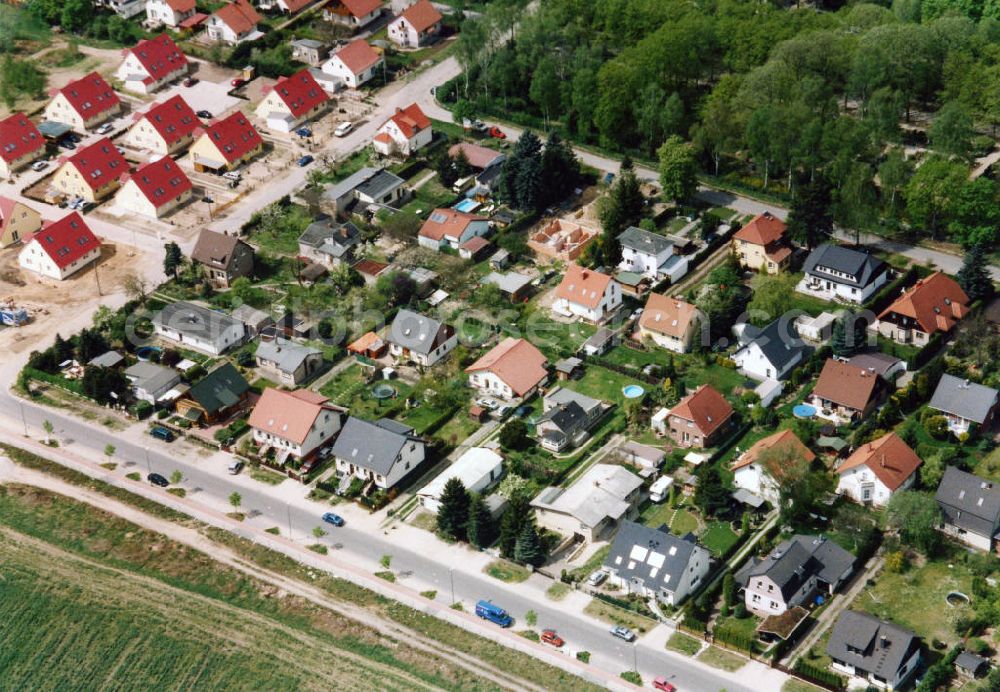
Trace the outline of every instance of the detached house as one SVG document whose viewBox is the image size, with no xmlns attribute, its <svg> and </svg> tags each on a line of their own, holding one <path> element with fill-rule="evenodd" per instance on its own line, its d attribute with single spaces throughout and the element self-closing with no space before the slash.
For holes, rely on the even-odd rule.
<svg viewBox="0 0 1000 692">
<path fill-rule="evenodd" d="M 122 106 L 121 101 L 107 82 L 96 72 L 92 72 L 82 78 L 71 82 L 61 89 L 55 91 L 43 114 L 45 120 L 63 123 L 82 133 L 89 129 L 94 128 L 120 113 Z"/>
<path fill-rule="evenodd" d="M 124 60 L 116 72 L 116 76 L 123 84 L 126 90 L 142 94 L 150 94 L 171 82 L 185 77 L 190 69 L 185 56 L 166 32 L 154 38 L 140 41 L 135 47 L 123 49 Z"/>
<path fill-rule="evenodd" d="M 291 132 L 303 124 L 316 118 L 328 105 L 329 97 L 307 68 L 291 76 L 279 79 L 256 108 L 256 116 L 267 123 L 268 128 L 281 132 Z"/>
<path fill-rule="evenodd" d="M 205 23 L 207 36 L 212 41 L 234 45 L 242 42 L 255 40 L 264 35 L 258 30 L 257 25 L 262 19 L 249 0 L 235 0 L 224 5 L 209 17 Z"/>
<path fill-rule="evenodd" d="M 440 35 L 443 17 L 429 0 L 419 0 L 407 8 L 388 25 L 388 38 L 401 47 L 408 48 L 417 48 L 436 41 Z"/>
<path fill-rule="evenodd" d="M 352 263 L 356 249 L 362 242 L 361 231 L 351 222 L 340 223 L 329 217 L 322 216 L 308 226 L 298 240 L 299 255 L 327 267 L 333 267 Z"/>
<path fill-rule="evenodd" d="M 22 202 L 9 198 L 0 196 L 0 248 L 4 248 L 29 239 L 36 232 L 42 228 L 42 219 L 40 213 Z"/>
<path fill-rule="evenodd" d="M 375 151 L 385 156 L 389 156 L 397 154 L 406 157 L 431 143 L 433 135 L 430 119 L 426 116 L 417 104 L 413 103 L 405 108 L 397 110 L 378 130 L 372 141 L 372 146 Z"/>
<path fill-rule="evenodd" d="M 840 615 L 833 628 L 825 651 L 832 661 L 832 669 L 837 672 L 845 673 L 852 678 L 852 687 L 872 686 L 887 690 L 900 689 L 917 669 L 921 659 L 921 643 L 914 632 L 862 612 L 847 610 Z"/>
<path fill-rule="evenodd" d="M 576 264 L 569 264 L 562 281 L 555 291 L 555 300 L 552 306 L 553 312 L 568 317 L 578 317 L 593 323 L 599 323 L 610 317 L 622 302 L 621 287 L 609 275 L 584 268 Z"/>
<path fill-rule="evenodd" d="M 209 425 L 227 421 L 235 415 L 245 410 L 250 402 L 250 385 L 230 362 L 226 362 L 212 371 L 191 387 L 189 391 L 176 402 L 177 414 L 194 423 Z"/>
<path fill-rule="evenodd" d="M 327 21 L 352 27 L 356 29 L 363 28 L 382 15 L 383 7 L 382 0 L 334 0 L 323 8 L 323 18 Z"/>
<path fill-rule="evenodd" d="M 679 254 L 673 242 L 667 237 L 632 226 L 627 229 L 617 237 L 622 249 L 622 259 L 618 266 L 621 270 L 635 273 L 655 281 L 666 278 L 675 283 L 688 272 L 688 260 Z"/>
<path fill-rule="evenodd" d="M 22 268 L 56 280 L 63 280 L 100 258 L 101 241 L 93 234 L 78 212 L 73 212 L 57 221 L 49 222 L 26 241 L 18 256 L 18 264 Z"/>
<path fill-rule="evenodd" d="M 412 428 L 389 419 L 380 419 L 373 422 L 351 416 L 346 421 L 334 445 L 332 453 L 336 461 L 337 472 L 342 478 L 342 486 L 355 478 L 361 478 L 367 485 L 386 491 L 395 486 L 420 465 L 425 458 L 426 446 L 423 440 L 415 435 Z"/>
<path fill-rule="evenodd" d="M 147 22 L 152 25 L 163 25 L 175 28 L 185 26 L 187 22 L 196 16 L 196 0 L 146 0 L 146 10 Z"/>
<path fill-rule="evenodd" d="M 598 234 L 597 230 L 585 227 L 575 223 L 559 219 L 554 219 L 529 237 L 528 246 L 538 257 L 557 261 L 572 262 L 579 258 L 590 243 L 594 241 Z"/>
<path fill-rule="evenodd" d="M 758 381 L 785 379 L 797 367 L 807 360 L 812 351 L 794 332 L 792 322 L 779 317 L 762 329 L 749 324 L 737 325 L 742 328 L 739 339 L 740 347 L 732 357 L 740 372 Z"/>
<path fill-rule="evenodd" d="M 944 533 L 971 547 L 984 551 L 993 552 L 997 544 L 998 532 L 1000 528 L 1000 486 L 991 481 L 961 470 L 954 466 L 947 466 L 935 496 L 943 517 L 941 527 Z"/>
<path fill-rule="evenodd" d="M 929 408 L 941 412 L 947 419 L 949 428 L 956 436 L 971 432 L 973 425 L 988 431 L 993 429 L 997 421 L 1000 402 L 1000 393 L 995 389 L 944 373 L 941 378 L 929 404 Z"/>
<path fill-rule="evenodd" d="M 371 80 L 384 66 L 384 57 L 363 39 L 356 39 L 339 50 L 324 63 L 321 69 L 325 73 L 330 75 L 348 87 L 356 89 Z"/>
<path fill-rule="evenodd" d="M 535 432 L 542 447 L 553 452 L 560 452 L 580 445 L 587 439 L 589 430 L 601 417 L 606 409 L 601 401 L 562 387 L 557 387 L 546 394 L 543 400 L 543 412 L 536 423 Z"/>
<path fill-rule="evenodd" d="M 837 493 L 844 495 L 859 503 L 879 507 L 886 505 L 894 493 L 912 487 L 916 481 L 917 471 L 922 462 L 915 452 L 895 433 L 891 432 L 875 440 L 861 445 L 836 469 L 838 476 Z"/>
<path fill-rule="evenodd" d="M 319 371 L 323 363 L 323 354 L 319 349 L 277 337 L 271 339 L 262 339 L 255 354 L 256 365 L 267 375 L 276 379 L 284 386 L 295 386 L 307 380 Z"/>
<path fill-rule="evenodd" d="M 254 265 L 254 250 L 250 245 L 235 236 L 204 229 L 200 234 L 191 254 L 192 261 L 202 266 L 206 277 L 216 287 L 227 288 L 238 278 L 252 276 Z"/>
<path fill-rule="evenodd" d="M 482 493 L 492 487 L 503 475 L 503 458 L 492 450 L 481 447 L 473 447 L 466 450 L 459 459 L 445 469 L 417 493 L 421 506 L 435 513 L 439 512 L 441 499 L 445 487 L 451 479 L 458 479 L 468 492 Z"/>
<path fill-rule="evenodd" d="M 667 431 L 672 440 L 681 447 L 712 447 L 723 439 L 731 432 L 735 422 L 735 412 L 727 400 L 710 385 L 704 384 L 681 400 L 669 413 L 667 419 Z"/>
<path fill-rule="evenodd" d="M 805 262 L 804 269 L 805 275 L 795 289 L 800 292 L 828 300 L 835 300 L 858 304 L 863 304 L 870 298 L 889 280 L 889 265 L 865 252 L 825 243 L 812 251 Z"/>
<path fill-rule="evenodd" d="M 920 346 L 925 345 L 935 333 L 949 333 L 968 312 L 970 300 L 957 282 L 942 272 L 936 272 L 925 279 L 918 280 L 914 286 L 908 289 L 878 316 L 878 320 L 870 327 L 883 336 L 904 344 L 910 343 Z"/>
<path fill-rule="evenodd" d="M 508 337 L 465 369 L 469 377 L 469 385 L 484 395 L 500 397 L 507 400 L 528 398 L 548 381 L 547 359 L 534 345 L 522 338 Z"/>
<path fill-rule="evenodd" d="M 71 156 L 60 159 L 60 165 L 53 176 L 51 186 L 62 195 L 69 197 L 77 197 L 92 203 L 101 201 L 110 196 L 119 187 L 121 178 L 129 172 L 129 165 L 112 142 L 105 136 L 90 145 L 77 151 Z"/>
<path fill-rule="evenodd" d="M 0 121 L 0 178 L 9 178 L 17 171 L 27 166 L 45 152 L 45 141 L 34 124 L 23 113 L 14 113 Z"/>
<path fill-rule="evenodd" d="M 883 401 L 888 392 L 888 383 L 873 371 L 865 369 L 831 358 L 826 361 L 815 386 L 807 402 L 816 408 L 818 417 L 839 422 L 851 423 L 864 419 Z"/>
<path fill-rule="evenodd" d="M 412 361 L 419 365 L 427 367 L 434 365 L 454 349 L 458 341 L 454 328 L 439 321 L 403 308 L 397 314 L 390 327 L 387 339 L 391 355 L 402 361 Z"/>
<path fill-rule="evenodd" d="M 631 594 L 636 594 L 646 598 L 654 597 L 661 602 L 670 606 L 680 605 L 708 573 L 711 563 L 711 556 L 708 550 L 699 544 L 692 533 L 682 537 L 672 535 L 666 525 L 653 529 L 632 521 L 623 521 L 613 541 L 603 566 L 610 575 L 609 582 Z"/>
<path fill-rule="evenodd" d="M 154 105 L 144 113 L 135 115 L 135 121 L 126 134 L 125 141 L 129 146 L 164 156 L 172 155 L 187 148 L 194 140 L 194 134 L 202 125 L 193 110 L 180 95 L 176 95 L 165 101 Z"/>
<path fill-rule="evenodd" d="M 695 306 L 682 300 L 651 292 L 638 323 L 638 335 L 640 339 L 651 339 L 656 345 L 677 353 L 687 353 L 701 335 L 702 326 L 707 324 L 705 317 Z"/>
<path fill-rule="evenodd" d="M 787 225 L 769 212 L 763 212 L 734 234 L 732 242 L 732 246 L 741 266 L 763 273 L 774 274 L 787 268 L 793 253 L 787 234 Z"/>
<path fill-rule="evenodd" d="M 153 317 L 152 321 L 155 332 L 158 336 L 190 348 L 214 355 L 218 355 L 242 343 L 245 335 L 244 324 L 224 313 L 185 301 L 179 301 L 167 305 Z"/>
<path fill-rule="evenodd" d="M 263 141 L 258 132 L 242 112 L 237 111 L 225 118 L 218 120 L 205 129 L 198 128 L 195 132 L 196 140 L 189 151 L 196 171 L 208 171 L 217 173 L 234 169 L 263 152 Z"/>
<path fill-rule="evenodd" d="M 290 457 L 299 461 L 307 460 L 316 454 L 321 448 L 330 444 L 341 427 L 342 415 L 346 409 L 332 405 L 327 398 L 313 391 L 301 389 L 290 392 L 266 387 L 247 421 L 253 432 L 253 438 L 263 456 L 269 449 L 275 449 L 277 463 L 282 464 Z"/>
<path fill-rule="evenodd" d="M 770 502 L 773 506 L 777 506 L 780 499 L 780 483 L 767 468 L 762 459 L 774 450 L 775 455 L 794 455 L 810 463 L 817 457 L 791 430 L 783 430 L 757 441 L 733 462 L 734 485 Z"/>
<path fill-rule="evenodd" d="M 173 159 L 166 156 L 143 165 L 130 175 L 123 176 L 123 184 L 116 197 L 117 206 L 145 217 L 155 219 L 163 217 L 192 198 L 193 187 L 189 178 Z"/>
<path fill-rule="evenodd" d="M 565 536 L 572 536 L 588 541 L 598 540 L 612 532 L 625 521 L 635 518 L 643 498 L 642 479 L 622 466 L 597 463 L 593 465 L 568 487 L 546 487 L 531 502 L 538 525 Z"/>
<path fill-rule="evenodd" d="M 420 229 L 418 237 L 418 245 L 437 251 L 446 246 L 455 249 L 473 238 L 485 236 L 489 231 L 489 222 L 486 218 L 472 214 L 466 213 L 450 208 L 439 208 L 433 210 Z"/>
</svg>

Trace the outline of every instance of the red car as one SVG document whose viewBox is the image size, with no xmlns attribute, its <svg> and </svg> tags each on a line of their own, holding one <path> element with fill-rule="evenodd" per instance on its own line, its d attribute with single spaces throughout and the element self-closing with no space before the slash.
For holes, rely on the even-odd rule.
<svg viewBox="0 0 1000 692">
<path fill-rule="evenodd" d="M 506 134 L 496 126 L 491 126 L 488 131 L 488 134 L 490 137 L 503 140 L 506 139 Z"/>
<path fill-rule="evenodd" d="M 657 676 L 653 681 L 653 686 L 655 689 L 662 690 L 665 692 L 676 692 L 677 688 L 672 684 L 666 680 L 666 678 L 662 676 Z"/>
<path fill-rule="evenodd" d="M 236 78 L 231 81 L 231 86 L 235 88 L 239 88 L 246 84 L 246 80 L 240 78 Z"/>
<path fill-rule="evenodd" d="M 553 630 L 544 630 L 541 635 L 541 641 L 556 647 L 559 648 L 563 646 L 566 642 Z"/>
</svg>

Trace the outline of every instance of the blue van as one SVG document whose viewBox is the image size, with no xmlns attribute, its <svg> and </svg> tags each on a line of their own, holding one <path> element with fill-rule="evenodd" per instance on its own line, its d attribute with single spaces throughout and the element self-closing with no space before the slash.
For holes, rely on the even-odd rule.
<svg viewBox="0 0 1000 692">
<path fill-rule="evenodd" d="M 481 618 L 488 620 L 503 627 L 509 627 L 514 621 L 507 612 L 502 608 L 485 600 L 480 600 L 476 606 L 476 615 Z"/>
</svg>

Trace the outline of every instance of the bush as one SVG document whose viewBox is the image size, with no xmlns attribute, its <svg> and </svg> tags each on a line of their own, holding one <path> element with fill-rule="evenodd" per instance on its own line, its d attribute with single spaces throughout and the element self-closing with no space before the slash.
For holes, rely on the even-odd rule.
<svg viewBox="0 0 1000 692">
<path fill-rule="evenodd" d="M 826 686 L 836 689 L 841 689 L 845 686 L 842 678 L 829 670 L 815 666 L 799 659 L 792 670 L 806 678 L 814 680 Z"/>
<path fill-rule="evenodd" d="M 990 653 L 990 647 L 984 639 L 976 638 L 971 638 L 966 641 L 966 649 L 978 655 L 984 655 Z"/>
</svg>

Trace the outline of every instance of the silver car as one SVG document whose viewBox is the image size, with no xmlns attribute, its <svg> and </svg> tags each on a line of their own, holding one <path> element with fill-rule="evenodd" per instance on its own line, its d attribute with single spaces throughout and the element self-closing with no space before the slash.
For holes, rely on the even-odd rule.
<svg viewBox="0 0 1000 692">
<path fill-rule="evenodd" d="M 600 585 L 608 578 L 608 573 L 602 570 L 598 570 L 589 575 L 587 580 L 587 584 L 595 587 Z"/>
</svg>

